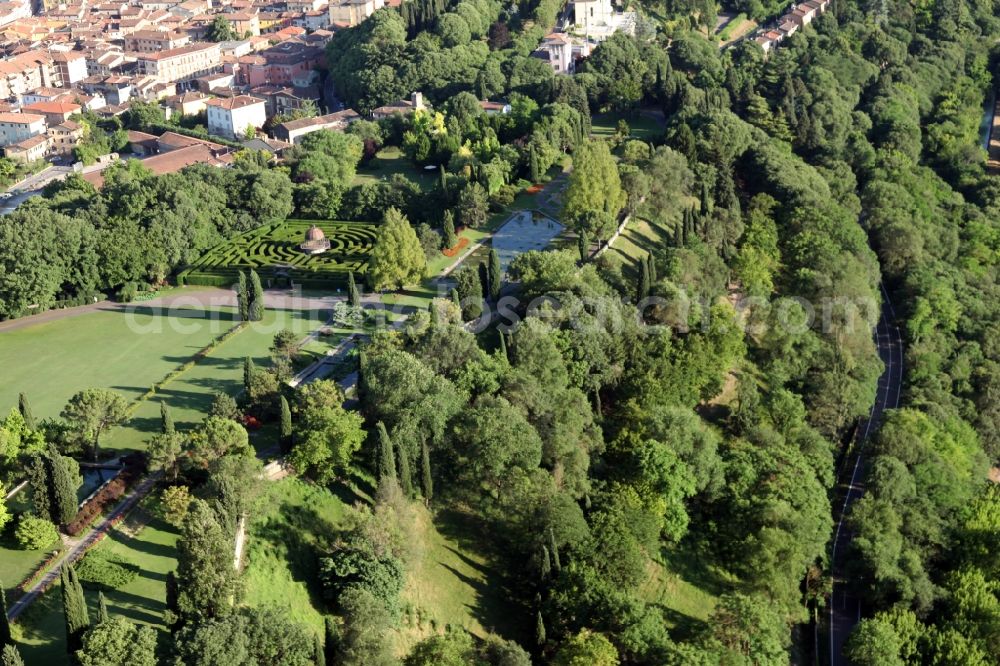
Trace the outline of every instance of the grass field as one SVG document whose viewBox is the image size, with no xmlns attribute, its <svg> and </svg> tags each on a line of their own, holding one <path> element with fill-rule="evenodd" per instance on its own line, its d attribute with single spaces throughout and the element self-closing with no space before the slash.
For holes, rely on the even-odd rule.
<svg viewBox="0 0 1000 666">
<path fill-rule="evenodd" d="M 166 590 L 165 583 L 167 574 L 176 568 L 175 544 L 178 536 L 176 530 L 144 509 L 135 512 L 95 548 L 122 555 L 139 566 L 139 574 L 137 578 L 120 589 L 104 593 L 111 615 L 120 615 L 132 621 L 147 624 L 162 630 L 161 620 L 165 605 Z M 22 656 L 27 664 L 61 665 L 70 663 L 65 648 L 65 632 L 60 590 L 58 585 L 51 589 L 26 612 L 14 627 Z M 85 588 L 92 618 L 97 615 L 97 591 Z M 135 536 L 129 536 L 137 529 Z"/>
<path fill-rule="evenodd" d="M 269 606 L 286 610 L 291 618 L 309 627 L 319 635 L 324 631 L 324 604 L 317 578 L 317 553 L 326 550 L 331 543 L 343 517 L 345 507 L 339 498 L 325 489 L 294 478 L 287 478 L 270 485 L 262 503 L 264 508 L 250 524 L 248 532 L 248 546 L 243 577 L 245 588 L 244 603 L 250 606 Z"/>
<path fill-rule="evenodd" d="M 354 181 L 355 185 L 389 179 L 392 175 L 401 174 L 413 181 L 424 191 L 429 191 L 435 187 L 439 178 L 438 170 L 424 170 L 414 166 L 410 160 L 404 155 L 399 147 L 392 146 L 382 149 L 369 163 L 359 167 Z"/>
<path fill-rule="evenodd" d="M 192 308 L 181 309 L 175 317 L 168 319 L 141 307 L 131 316 L 115 309 L 40 324 L 0 334 L 0 360 L 4 381 L 0 383 L 0 409 L 4 414 L 17 404 L 19 391 L 27 394 L 36 418 L 56 417 L 70 397 L 79 390 L 92 387 L 113 388 L 131 400 L 143 394 L 149 387 L 233 325 L 230 313 L 210 319 L 204 310 Z"/>
<path fill-rule="evenodd" d="M 614 136 L 617 130 L 617 125 L 620 120 L 624 120 L 630 128 L 630 138 L 648 141 L 662 137 L 664 130 L 663 123 L 651 117 L 637 113 L 610 112 L 594 115 L 592 121 L 592 136 L 606 138 Z"/>
</svg>

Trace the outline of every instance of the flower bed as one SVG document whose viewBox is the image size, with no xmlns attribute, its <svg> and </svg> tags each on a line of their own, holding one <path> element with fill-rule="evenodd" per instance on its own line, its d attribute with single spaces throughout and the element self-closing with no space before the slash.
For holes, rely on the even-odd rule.
<svg viewBox="0 0 1000 666">
<path fill-rule="evenodd" d="M 540 192 L 544 189 L 544 185 L 535 183 L 531 185 L 525 189 L 525 192 L 532 195 Z"/>
<path fill-rule="evenodd" d="M 469 239 L 464 237 L 459 239 L 458 243 L 454 247 L 442 250 L 442 254 L 448 257 L 453 257 L 460 253 L 469 243 Z"/>
<path fill-rule="evenodd" d="M 81 508 L 74 519 L 65 526 L 65 532 L 71 536 L 77 536 L 108 508 L 120 499 L 139 476 L 144 466 L 135 457 L 128 462 L 122 472 L 103 487 Z"/>
</svg>

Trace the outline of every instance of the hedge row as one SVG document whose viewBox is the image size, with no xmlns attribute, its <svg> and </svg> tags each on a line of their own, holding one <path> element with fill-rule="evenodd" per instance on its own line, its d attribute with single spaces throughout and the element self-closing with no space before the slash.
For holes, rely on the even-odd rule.
<svg viewBox="0 0 1000 666">
<path fill-rule="evenodd" d="M 142 456 L 133 456 L 119 475 L 110 481 L 89 500 L 79 511 L 73 521 L 66 525 L 64 531 L 71 536 L 77 536 L 107 509 L 119 500 L 140 476 L 144 468 Z"/>
</svg>

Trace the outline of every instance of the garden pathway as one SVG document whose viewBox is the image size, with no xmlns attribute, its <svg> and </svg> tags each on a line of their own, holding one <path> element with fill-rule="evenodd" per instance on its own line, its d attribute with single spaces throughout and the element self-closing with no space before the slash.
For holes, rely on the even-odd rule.
<svg viewBox="0 0 1000 666">
<path fill-rule="evenodd" d="M 64 555 L 50 566 L 49 570 L 22 595 L 10 608 L 7 613 L 8 620 L 13 621 L 18 617 L 43 593 L 53 584 L 60 573 L 60 569 L 63 564 L 70 564 L 81 558 L 89 548 L 102 539 L 109 533 L 116 520 L 128 512 L 144 497 L 148 494 L 162 474 L 158 472 L 148 476 L 83 538 L 66 551 Z"/>
</svg>

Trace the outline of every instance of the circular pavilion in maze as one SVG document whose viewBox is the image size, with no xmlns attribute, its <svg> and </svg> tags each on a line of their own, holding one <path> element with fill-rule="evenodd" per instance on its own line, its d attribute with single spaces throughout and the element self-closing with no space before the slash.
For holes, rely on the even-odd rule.
<svg viewBox="0 0 1000 666">
<path fill-rule="evenodd" d="M 224 284 L 229 278 L 236 279 L 239 271 L 254 269 L 264 278 L 288 279 L 294 282 L 339 285 L 346 282 L 348 271 L 361 278 L 367 271 L 368 258 L 375 243 L 377 232 L 376 225 L 355 222 L 287 220 L 283 222 L 247 232 L 210 250 L 181 274 L 183 278 L 189 284 Z"/>
</svg>

